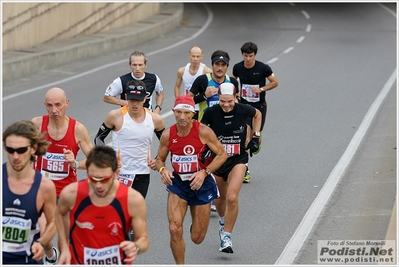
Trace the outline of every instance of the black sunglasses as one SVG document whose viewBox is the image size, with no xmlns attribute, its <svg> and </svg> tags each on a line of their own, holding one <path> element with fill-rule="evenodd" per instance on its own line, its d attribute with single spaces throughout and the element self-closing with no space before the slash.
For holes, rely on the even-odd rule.
<svg viewBox="0 0 399 267">
<path fill-rule="evenodd" d="M 144 87 L 140 85 L 138 86 L 133 85 L 129 85 L 128 88 L 131 89 L 144 90 Z"/>
<path fill-rule="evenodd" d="M 6 146 L 6 151 L 10 154 L 15 154 L 13 153 L 17 152 L 17 154 L 22 154 L 26 153 L 30 146 L 15 148 L 10 147 Z"/>
</svg>

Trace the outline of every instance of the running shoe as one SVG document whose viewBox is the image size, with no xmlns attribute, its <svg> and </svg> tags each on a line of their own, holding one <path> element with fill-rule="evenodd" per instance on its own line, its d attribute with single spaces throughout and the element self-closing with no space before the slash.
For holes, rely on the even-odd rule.
<svg viewBox="0 0 399 267">
<path fill-rule="evenodd" d="M 222 243 L 224 232 L 224 223 L 222 224 L 219 220 L 219 234 L 220 242 Z"/>
<path fill-rule="evenodd" d="M 212 212 L 216 212 L 216 208 L 214 200 L 212 200 L 211 203 L 210 209 Z"/>
<path fill-rule="evenodd" d="M 243 179 L 243 183 L 250 183 L 250 179 L 251 179 L 249 170 L 247 167 L 247 170 Z"/>
<path fill-rule="evenodd" d="M 230 236 L 228 235 L 224 235 L 222 240 L 221 243 L 219 250 L 221 252 L 229 253 L 233 253 L 232 245 L 232 241 Z"/>
<path fill-rule="evenodd" d="M 58 261 L 59 256 L 59 252 L 57 248 L 56 247 L 52 247 L 53 250 L 55 254 L 55 259 L 51 260 L 46 256 L 48 255 L 45 255 L 44 260 L 44 265 L 56 265 Z"/>
</svg>

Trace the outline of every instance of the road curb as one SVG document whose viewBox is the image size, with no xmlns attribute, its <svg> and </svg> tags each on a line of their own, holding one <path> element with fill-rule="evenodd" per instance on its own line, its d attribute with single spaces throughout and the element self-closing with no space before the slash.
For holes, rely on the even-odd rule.
<svg viewBox="0 0 399 267">
<path fill-rule="evenodd" d="M 183 15 L 183 3 L 164 3 L 161 8 L 161 11 L 155 15 L 142 21 L 105 33 L 94 34 L 90 36 L 86 36 L 60 41 L 50 43 L 31 48 L 23 52 L 7 51 L 3 53 L 3 82 L 19 78 L 75 61 L 102 55 L 102 54 L 123 49 L 145 42 L 165 33 L 177 27 L 181 22 Z"/>
</svg>

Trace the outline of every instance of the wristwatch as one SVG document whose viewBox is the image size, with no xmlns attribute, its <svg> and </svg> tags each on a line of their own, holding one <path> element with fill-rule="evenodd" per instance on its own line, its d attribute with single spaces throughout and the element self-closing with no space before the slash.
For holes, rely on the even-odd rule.
<svg viewBox="0 0 399 267">
<path fill-rule="evenodd" d="M 205 168 L 205 171 L 207 175 L 211 175 L 211 171 L 207 168 Z"/>
<path fill-rule="evenodd" d="M 261 133 L 257 131 L 255 132 L 254 133 L 255 138 L 256 137 L 260 137 L 261 135 Z"/>
<path fill-rule="evenodd" d="M 161 112 L 162 108 L 160 105 L 156 105 L 154 109 L 154 110 L 158 107 L 160 110 Z"/>
<path fill-rule="evenodd" d="M 262 87 L 260 87 L 260 89 L 263 93 L 265 89 Z"/>
</svg>

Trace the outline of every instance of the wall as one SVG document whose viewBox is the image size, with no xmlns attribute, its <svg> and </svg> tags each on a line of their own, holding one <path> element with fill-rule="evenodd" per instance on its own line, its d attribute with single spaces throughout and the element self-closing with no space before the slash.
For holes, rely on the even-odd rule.
<svg viewBox="0 0 399 267">
<path fill-rule="evenodd" d="M 2 3 L 3 33 L 3 51 L 12 50 L 23 50 L 33 46 L 53 41 L 57 41 L 106 31 L 124 26 L 144 19 L 159 12 L 160 7 L 160 3 L 120 2 L 100 2 L 96 3 L 90 2 L 80 3 L 34 2 L 18 3 Z"/>
</svg>

